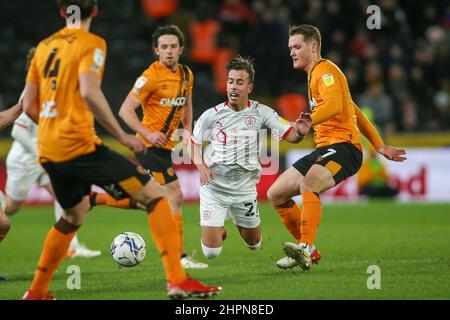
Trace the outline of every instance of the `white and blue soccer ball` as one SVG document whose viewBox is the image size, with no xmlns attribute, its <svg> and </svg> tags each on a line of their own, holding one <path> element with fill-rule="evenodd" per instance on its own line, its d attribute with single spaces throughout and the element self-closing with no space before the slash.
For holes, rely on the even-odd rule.
<svg viewBox="0 0 450 320">
<path fill-rule="evenodd" d="M 143 261 L 145 257 L 146 253 L 146 244 L 143 238 L 139 235 L 133 232 L 123 232 L 114 238 L 113 243 L 112 241 L 110 252 L 113 260 L 121 266 L 126 267 L 132 267 L 137 265 Z"/>
</svg>

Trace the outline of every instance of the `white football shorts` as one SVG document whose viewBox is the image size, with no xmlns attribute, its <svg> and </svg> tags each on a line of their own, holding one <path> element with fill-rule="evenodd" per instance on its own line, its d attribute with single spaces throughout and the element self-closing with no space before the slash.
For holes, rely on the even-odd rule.
<svg viewBox="0 0 450 320">
<path fill-rule="evenodd" d="M 40 186 L 44 186 L 51 183 L 48 175 L 39 163 L 33 164 L 34 165 L 19 166 L 18 163 L 12 164 L 7 163 L 7 181 L 5 190 L 8 195 L 14 200 L 19 201 L 25 201 L 32 186 L 35 181 Z"/>
<path fill-rule="evenodd" d="M 202 186 L 200 189 L 200 221 L 201 226 L 216 227 L 223 227 L 228 214 L 235 225 L 247 228 L 257 228 L 260 224 L 259 208 L 257 200 L 257 195 L 256 191 L 247 195 L 220 192 L 210 189 L 206 186 Z"/>
</svg>

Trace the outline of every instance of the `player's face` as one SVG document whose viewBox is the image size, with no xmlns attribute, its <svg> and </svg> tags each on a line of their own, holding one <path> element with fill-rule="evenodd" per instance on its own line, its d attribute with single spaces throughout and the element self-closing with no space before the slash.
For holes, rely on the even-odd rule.
<svg viewBox="0 0 450 320">
<path fill-rule="evenodd" d="M 159 61 L 167 67 L 175 71 L 180 57 L 183 51 L 183 47 L 181 47 L 177 36 L 173 35 L 161 35 L 158 40 L 158 47 L 154 49 L 156 54 L 159 58 Z"/>
<path fill-rule="evenodd" d="M 305 69 L 310 63 L 312 59 L 313 54 L 312 53 L 312 44 L 309 44 L 304 41 L 304 36 L 300 34 L 289 36 L 289 42 L 288 46 L 290 51 L 290 55 L 293 61 L 293 65 L 294 69 Z"/>
<path fill-rule="evenodd" d="M 250 94 L 254 86 L 250 82 L 250 78 L 248 73 L 244 70 L 235 70 L 231 69 L 228 74 L 227 85 L 227 92 L 229 104 L 235 108 L 239 106 L 239 109 L 243 108 L 247 103 L 249 94 Z"/>
</svg>

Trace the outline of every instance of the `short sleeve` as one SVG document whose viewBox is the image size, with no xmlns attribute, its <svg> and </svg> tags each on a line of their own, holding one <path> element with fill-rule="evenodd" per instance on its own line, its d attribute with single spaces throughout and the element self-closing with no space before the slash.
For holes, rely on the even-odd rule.
<svg viewBox="0 0 450 320">
<path fill-rule="evenodd" d="M 192 142 L 196 144 L 201 144 L 205 141 L 209 141 L 209 138 L 211 134 L 212 126 L 211 113 L 211 109 L 209 109 L 201 115 L 199 119 L 195 122 L 193 133 L 191 137 Z"/>
<path fill-rule="evenodd" d="M 136 81 L 130 93 L 140 100 L 142 104 L 145 104 L 148 98 L 152 93 L 156 91 L 157 86 L 156 85 L 156 80 L 153 74 L 150 70 L 146 70 Z"/>
<path fill-rule="evenodd" d="M 107 49 L 106 46 L 106 42 L 102 39 L 98 38 L 96 41 L 90 42 L 87 46 L 83 51 L 81 57 L 78 72 L 81 73 L 87 72 L 96 74 L 102 80 L 104 72 L 106 59 L 106 53 Z"/>
<path fill-rule="evenodd" d="M 290 123 L 279 115 L 276 111 L 264 105 L 260 105 L 260 109 L 262 113 L 263 119 L 263 124 L 272 130 L 272 134 L 278 139 L 281 140 L 285 137 L 288 132 L 292 127 Z"/>
</svg>

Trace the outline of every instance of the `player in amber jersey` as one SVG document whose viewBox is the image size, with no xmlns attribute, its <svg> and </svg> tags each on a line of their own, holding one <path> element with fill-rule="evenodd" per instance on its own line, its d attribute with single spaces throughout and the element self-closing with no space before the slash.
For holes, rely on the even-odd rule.
<svg viewBox="0 0 450 320">
<path fill-rule="evenodd" d="M 220 287 L 206 286 L 188 277 L 179 261 L 179 243 L 176 224 L 170 204 L 163 188 L 152 179 L 143 168 L 103 145 L 95 133 L 94 118 L 124 145 L 136 153 L 145 151 L 146 147 L 142 140 L 123 131 L 111 111 L 108 103 L 100 88 L 105 64 L 106 44 L 103 39 L 89 32 L 92 19 L 98 13 L 97 0 L 59 0 L 61 15 L 66 18 L 67 26 L 39 43 L 28 73 L 23 103 L 25 111 L 35 122 L 39 121 L 38 142 L 39 161 L 48 173 L 57 199 L 64 211 L 63 215 L 47 235 L 37 269 L 30 289 L 26 291 L 22 299 L 53 299 L 48 290 L 49 284 L 66 253 L 73 237 L 83 222 L 88 211 L 90 189 L 93 184 L 100 186 L 117 199 L 129 197 L 145 206 L 148 226 L 154 241 L 161 255 L 168 284 L 168 295 L 172 298 L 183 298 L 193 296 L 210 296 L 220 292 Z M 70 25 L 72 20 L 68 15 L 76 5 L 82 15 L 78 28 L 74 28 Z"/>
<path fill-rule="evenodd" d="M 119 114 L 123 119 L 146 143 L 148 148 L 145 154 L 135 154 L 142 166 L 152 174 L 165 189 L 172 205 L 177 223 L 181 245 L 180 254 L 182 265 L 186 268 L 208 268 L 207 264 L 199 262 L 186 255 L 184 249 L 182 213 L 181 208 L 183 200 L 183 196 L 178 178 L 173 168 L 171 156 L 173 147 L 172 135 L 182 122 L 184 128 L 183 143 L 187 140 L 192 128 L 192 91 L 194 78 L 190 69 L 185 65 L 179 64 L 179 60 L 183 51 L 184 35 L 176 25 L 160 26 L 152 36 L 154 51 L 158 58 L 137 80 L 133 88 L 122 105 Z M 135 110 L 140 107 L 143 111 L 143 118 L 140 122 Z"/>
<path fill-rule="evenodd" d="M 401 162 L 405 160 L 405 150 L 397 149 L 390 146 L 386 146 L 374 127 L 352 100 L 346 79 L 341 70 L 329 60 L 322 59 L 320 54 L 321 38 L 319 31 L 316 27 L 309 25 L 290 26 L 289 33 L 289 47 L 294 69 L 304 70 L 308 75 L 308 92 L 311 114 L 302 116 L 310 118 L 314 131 L 314 138 L 316 149 L 310 154 L 298 160 L 278 178 L 268 191 L 268 197 L 272 204 L 280 215 L 283 222 L 290 233 L 296 239 L 296 243 L 286 242 L 283 247 L 287 257 L 277 260 L 277 265 L 281 268 L 291 268 L 298 265 L 305 270 L 311 268 L 313 262 L 318 262 L 320 255 L 315 246 L 316 233 L 321 219 L 322 209 L 319 194 L 324 191 L 333 187 L 357 172 L 362 164 L 362 150 L 359 135 L 359 131 L 366 137 L 377 151 L 389 160 Z M 303 207 L 300 209 L 291 197 L 301 194 Z"/>
</svg>

